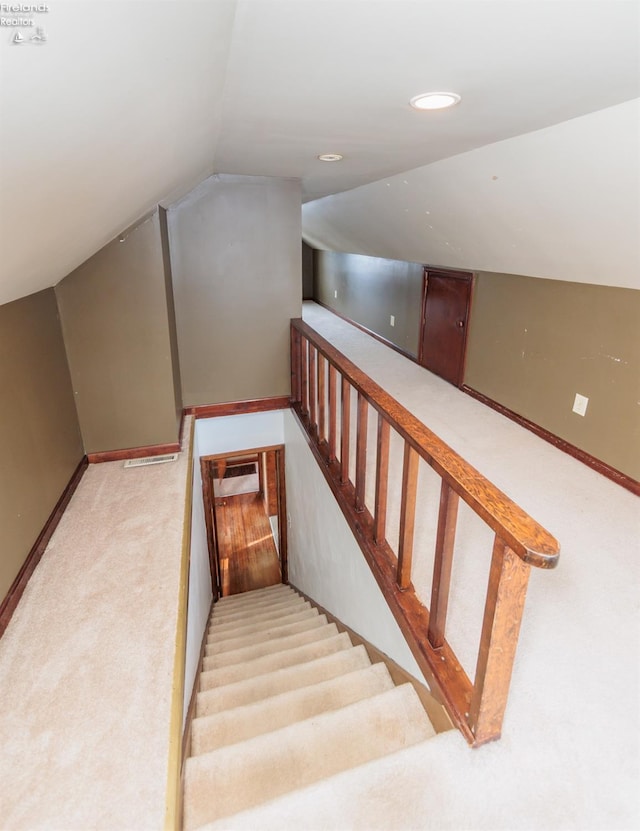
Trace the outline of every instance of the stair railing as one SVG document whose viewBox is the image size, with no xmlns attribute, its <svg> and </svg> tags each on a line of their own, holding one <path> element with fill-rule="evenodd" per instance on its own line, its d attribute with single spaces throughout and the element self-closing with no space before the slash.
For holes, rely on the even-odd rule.
<svg viewBox="0 0 640 831">
<path fill-rule="evenodd" d="M 306 433 L 311 448 L 434 695 L 443 703 L 453 723 L 474 747 L 500 737 L 531 566 L 551 570 L 557 563 L 560 549 L 556 540 L 524 511 L 455 452 L 347 358 L 301 319 L 291 320 L 291 406 Z M 495 532 L 475 676 L 472 683 L 445 637 L 458 508 L 460 498 Z M 417 597 L 412 580 L 419 458 L 424 460 L 440 477 L 441 485 L 433 570 L 430 610 Z M 391 428 L 402 438 L 404 451 L 397 555 L 386 540 Z M 365 503 L 369 406 L 377 412 L 377 446 L 375 452 L 375 494 L 372 514 Z M 351 393 L 357 394 L 355 434 L 355 477 L 350 479 Z"/>
</svg>

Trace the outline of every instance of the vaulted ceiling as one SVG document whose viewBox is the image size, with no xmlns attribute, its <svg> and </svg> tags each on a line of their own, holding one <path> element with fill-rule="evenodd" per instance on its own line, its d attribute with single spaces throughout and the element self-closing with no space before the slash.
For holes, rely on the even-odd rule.
<svg viewBox="0 0 640 831">
<path fill-rule="evenodd" d="M 1 92 L 0 105 L 0 304 L 52 285 L 159 202 L 167 202 L 212 172 L 301 178 L 305 200 L 315 200 L 622 103 L 640 95 L 638 0 L 257 0 L 57 1 L 45 12 L 32 15 L 47 42 L 29 40 L 35 29 L 0 27 Z M 416 113 L 406 103 L 416 93 L 441 89 L 457 90 L 463 97 L 459 106 L 439 113 Z M 339 164 L 321 163 L 316 156 L 330 151 L 345 155 Z M 16 30 L 27 35 L 22 43 L 13 43 Z"/>
</svg>

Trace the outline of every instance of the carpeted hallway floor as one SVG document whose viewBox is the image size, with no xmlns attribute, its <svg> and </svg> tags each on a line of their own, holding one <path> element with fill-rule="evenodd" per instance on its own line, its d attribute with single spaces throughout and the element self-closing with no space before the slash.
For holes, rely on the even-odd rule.
<svg viewBox="0 0 640 831">
<path fill-rule="evenodd" d="M 0 644 L 0 826 L 3 830 L 47 828 L 84 831 L 91 829 L 158 829 L 164 822 L 171 694 L 179 576 L 188 463 L 187 454 L 181 452 L 178 462 L 126 470 L 120 461 L 89 466 L 36 571 Z M 189 436 L 190 418 L 186 418 L 183 436 Z"/>
</svg>

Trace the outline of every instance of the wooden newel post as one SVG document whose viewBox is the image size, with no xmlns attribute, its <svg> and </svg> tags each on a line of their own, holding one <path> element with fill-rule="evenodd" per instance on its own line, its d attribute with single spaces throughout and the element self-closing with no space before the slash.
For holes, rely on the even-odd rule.
<svg viewBox="0 0 640 831">
<path fill-rule="evenodd" d="M 478 745 L 500 737 L 524 606 L 530 569 L 497 535 L 494 543 L 474 687 L 468 722 L 475 738 L 474 744 Z"/>
</svg>

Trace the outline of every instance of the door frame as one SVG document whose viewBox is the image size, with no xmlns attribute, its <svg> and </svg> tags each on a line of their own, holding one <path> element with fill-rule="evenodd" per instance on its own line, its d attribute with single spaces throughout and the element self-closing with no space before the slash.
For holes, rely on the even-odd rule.
<svg viewBox="0 0 640 831">
<path fill-rule="evenodd" d="M 285 470 L 285 445 L 281 444 L 201 456 L 200 461 L 206 532 L 214 603 L 221 595 L 220 565 L 217 538 L 218 533 L 212 480 L 216 461 L 256 456 L 258 460 L 258 471 L 262 469 L 263 454 L 275 450 L 276 468 L 278 534 L 278 551 L 282 584 L 288 584 L 287 524 Z M 260 485 L 264 486 L 263 479 L 260 474 Z"/>
<path fill-rule="evenodd" d="M 426 265 L 423 268 L 423 279 L 421 303 L 421 311 L 418 352 L 418 363 L 424 367 L 424 340 L 426 325 L 426 310 L 429 275 L 433 275 L 463 281 L 469 284 L 465 314 L 465 322 L 463 338 L 462 360 L 458 370 L 458 376 L 455 383 L 456 388 L 462 388 L 464 381 L 464 375 L 466 367 L 469 322 L 476 280 L 476 273 Z"/>
</svg>

